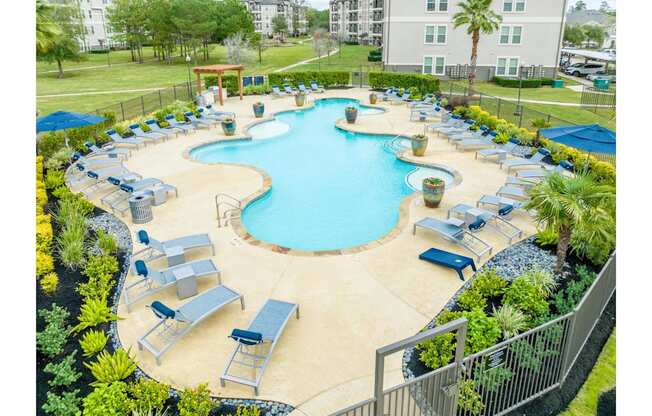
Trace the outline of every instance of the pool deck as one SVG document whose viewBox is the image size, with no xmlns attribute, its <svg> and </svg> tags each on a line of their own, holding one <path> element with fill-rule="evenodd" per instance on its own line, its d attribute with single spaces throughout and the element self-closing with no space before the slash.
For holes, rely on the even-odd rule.
<svg viewBox="0 0 652 416">
<path fill-rule="evenodd" d="M 130 314 L 121 303 L 119 310 L 118 332 L 123 345 L 135 353 L 140 367 L 155 379 L 182 388 L 206 382 L 217 397 L 254 397 L 252 388 L 232 383 L 220 388 L 219 377 L 235 344 L 227 336 L 233 328 L 245 328 L 267 298 L 272 298 L 299 303 L 301 310 L 301 320 L 290 320 L 276 348 L 260 386 L 260 399 L 277 400 L 297 407 L 296 414 L 315 416 L 325 415 L 372 396 L 375 349 L 416 333 L 436 315 L 462 284 L 455 271 L 433 265 L 417 259 L 418 254 L 432 246 L 469 256 L 464 250 L 424 230 L 412 236 L 412 224 L 426 216 L 445 219 L 448 208 L 458 203 L 474 204 L 482 194 L 494 194 L 508 174 L 494 163 L 474 160 L 474 152 L 458 152 L 443 139 L 431 139 L 426 155 L 420 159 L 407 154 L 404 158 L 421 163 L 434 163 L 452 167 L 462 175 L 462 183 L 446 192 L 441 208 L 426 209 L 419 194 L 406 198 L 399 227 L 387 241 L 350 254 L 315 256 L 281 253 L 246 242 L 231 226 L 218 228 L 214 198 L 217 193 L 226 193 L 242 199 L 258 193 L 270 182 L 258 171 L 246 167 L 217 164 L 208 165 L 185 158 L 183 152 L 202 143 L 226 138 L 218 126 L 136 151 L 125 165 L 145 177 L 156 177 L 178 187 L 180 197 L 154 209 L 154 220 L 142 226 L 132 224 L 127 216 L 123 218 L 133 233 L 142 228 L 159 240 L 195 233 L 209 233 L 216 247 L 215 263 L 222 271 L 223 284 L 244 295 L 247 308 L 243 312 L 235 302 L 202 323 L 164 355 L 160 367 L 149 353 L 138 351 L 136 340 L 157 321 L 146 305 L 157 299 L 172 307 L 182 304 L 173 288 L 135 304 Z M 388 113 L 360 117 L 355 125 L 339 124 L 342 128 L 362 132 L 410 135 L 423 132 L 424 123 L 409 122 L 409 109 L 404 105 L 380 104 Z M 255 121 L 250 104 L 259 100 L 266 104 L 266 114 L 295 108 L 293 98 L 245 97 L 244 101 L 229 97 L 224 108 L 237 114 L 238 130 L 235 137 L 242 137 L 243 127 Z M 395 354 L 386 360 L 386 388 L 401 382 L 401 354 Z M 369 90 L 357 89 L 333 90 L 315 97 L 352 97 L 367 103 Z M 477 235 L 494 247 L 494 254 L 507 246 L 506 239 L 488 228 Z M 525 213 L 516 213 L 512 221 L 526 232 L 524 238 L 536 231 L 532 221 Z M 196 250 L 187 255 L 188 260 L 210 257 L 210 250 Z M 216 285 L 216 278 L 200 279 L 200 292 Z M 166 266 L 163 259 L 151 264 L 157 269 Z M 93 198 L 99 205 L 101 194 Z M 127 284 L 136 278 L 129 276 Z"/>
</svg>

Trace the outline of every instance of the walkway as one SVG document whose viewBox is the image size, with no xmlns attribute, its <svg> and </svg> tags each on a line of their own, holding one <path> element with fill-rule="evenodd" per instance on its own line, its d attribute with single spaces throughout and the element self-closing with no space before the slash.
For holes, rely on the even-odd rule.
<svg viewBox="0 0 652 416">
<path fill-rule="evenodd" d="M 52 98 L 56 97 L 79 96 L 96 95 L 113 94 L 126 93 L 141 92 L 145 92 L 161 90 L 170 87 L 157 87 L 153 88 L 134 89 L 122 90 L 115 90 L 95 91 L 75 93 L 49 94 L 51 95 L 37 95 L 37 98 Z"/>
</svg>

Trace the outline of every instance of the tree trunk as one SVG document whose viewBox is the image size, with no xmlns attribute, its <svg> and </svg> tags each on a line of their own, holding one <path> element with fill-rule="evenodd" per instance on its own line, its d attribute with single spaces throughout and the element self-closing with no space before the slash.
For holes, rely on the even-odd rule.
<svg viewBox="0 0 652 416">
<path fill-rule="evenodd" d="M 472 42 L 471 61 L 471 65 L 468 77 L 468 81 L 469 89 L 468 93 L 470 94 L 475 82 L 476 77 L 477 55 L 478 47 L 480 36 L 479 30 L 475 30 L 472 34 Z"/>
<path fill-rule="evenodd" d="M 259 63 L 262 64 L 262 45 L 259 45 L 258 50 L 259 59 Z M 261 41 L 262 43 L 262 40 Z"/>
<path fill-rule="evenodd" d="M 58 79 L 60 79 L 64 78 L 64 73 L 62 65 L 62 61 L 59 59 L 57 59 L 58 75 Z"/>
<path fill-rule="evenodd" d="M 570 227 L 564 226 L 559 229 L 558 235 L 557 256 L 557 261 L 555 271 L 558 275 L 562 272 L 565 262 L 569 245 L 571 239 L 571 235 L 572 231 Z"/>
</svg>

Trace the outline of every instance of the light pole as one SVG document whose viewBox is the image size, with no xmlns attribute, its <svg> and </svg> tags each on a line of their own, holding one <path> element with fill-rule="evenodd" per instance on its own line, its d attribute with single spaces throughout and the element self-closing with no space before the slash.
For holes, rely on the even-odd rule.
<svg viewBox="0 0 652 416">
<path fill-rule="evenodd" d="M 190 63 L 192 59 L 189 54 L 187 54 L 185 60 L 187 65 L 188 85 L 188 93 L 189 99 L 193 99 L 192 95 L 192 91 Z"/>
<path fill-rule="evenodd" d="M 521 98 L 522 82 L 523 78 L 522 75 L 522 71 L 525 66 L 525 62 L 523 61 L 519 67 L 518 71 L 519 83 L 518 96 L 517 103 L 517 107 L 515 112 L 514 115 L 520 116 L 522 112 L 521 105 Z"/>
</svg>

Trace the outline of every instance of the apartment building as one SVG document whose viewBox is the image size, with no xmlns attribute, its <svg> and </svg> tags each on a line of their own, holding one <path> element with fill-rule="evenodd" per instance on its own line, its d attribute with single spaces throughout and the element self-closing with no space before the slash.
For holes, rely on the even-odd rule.
<svg viewBox="0 0 652 416">
<path fill-rule="evenodd" d="M 330 0 L 329 6 L 330 16 L 330 31 L 333 36 L 338 37 L 347 42 L 353 42 L 368 45 L 373 45 L 382 46 L 384 19 L 384 4 L 386 0 Z"/>
<path fill-rule="evenodd" d="M 472 42 L 464 27 L 454 28 L 453 17 L 459 10 L 459 0 L 385 0 L 384 12 L 386 17 L 383 38 L 383 62 L 386 70 L 418 72 L 453 78 L 465 78 L 468 74 Z M 488 80 L 495 76 L 516 77 L 552 77 L 558 65 L 568 0 L 493 0 L 492 9 L 502 16 L 503 20 L 499 29 L 492 34 L 481 34 L 478 50 L 477 77 L 481 80 Z"/>
<path fill-rule="evenodd" d="M 273 19 L 277 16 L 281 16 L 286 20 L 288 28 L 288 34 L 303 34 L 307 33 L 307 21 L 305 11 L 305 7 L 292 0 L 243 0 L 247 7 L 253 18 L 255 31 L 265 36 L 273 36 Z"/>
<path fill-rule="evenodd" d="M 107 8 L 111 5 L 111 0 L 49 0 L 49 3 L 55 4 L 64 4 L 78 8 L 78 14 L 84 29 L 83 35 L 79 38 L 79 45 L 81 50 L 86 51 L 101 49 L 105 49 L 112 45 L 111 36 L 107 15 Z"/>
</svg>

